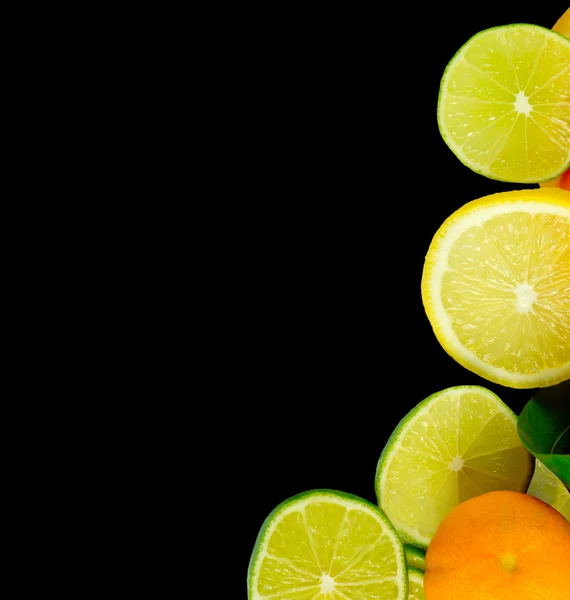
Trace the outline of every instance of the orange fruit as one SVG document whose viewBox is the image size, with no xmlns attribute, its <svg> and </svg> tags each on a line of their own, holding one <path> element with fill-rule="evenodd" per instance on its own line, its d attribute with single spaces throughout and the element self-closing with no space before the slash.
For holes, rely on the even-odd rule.
<svg viewBox="0 0 570 600">
<path fill-rule="evenodd" d="M 570 169 L 569 169 L 559 177 L 553 180 L 546 182 L 540 184 L 541 187 L 552 187 L 559 188 L 570 191 Z"/>
<path fill-rule="evenodd" d="M 553 30 L 558 32 L 570 38 L 570 8 L 568 8 L 562 16 L 558 20 L 553 27 Z"/>
<path fill-rule="evenodd" d="M 570 596 L 570 523 L 556 510 L 544 502 L 524 493 L 509 491 L 493 491 L 470 499 L 458 505 L 444 518 L 427 550 L 424 589 L 427 600 L 568 600 Z"/>
</svg>

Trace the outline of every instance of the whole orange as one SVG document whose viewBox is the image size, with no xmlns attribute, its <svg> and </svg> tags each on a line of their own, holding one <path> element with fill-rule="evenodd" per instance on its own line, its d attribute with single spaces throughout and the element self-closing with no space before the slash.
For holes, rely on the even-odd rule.
<svg viewBox="0 0 570 600">
<path fill-rule="evenodd" d="M 544 502 L 524 493 L 508 491 L 494 491 L 472 498 L 458 505 L 444 518 L 427 550 L 424 589 L 427 600 L 570 600 L 570 523 L 557 511 Z"/>
</svg>

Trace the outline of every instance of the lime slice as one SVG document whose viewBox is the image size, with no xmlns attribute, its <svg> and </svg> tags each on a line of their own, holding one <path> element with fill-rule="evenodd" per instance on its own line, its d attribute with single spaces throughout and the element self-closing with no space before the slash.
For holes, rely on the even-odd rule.
<svg viewBox="0 0 570 600">
<path fill-rule="evenodd" d="M 426 598 L 424 591 L 424 572 L 411 566 L 408 570 L 409 587 L 408 596 L 408 600 L 425 600 Z"/>
<path fill-rule="evenodd" d="M 547 503 L 560 512 L 566 519 L 570 521 L 570 492 L 555 474 L 543 464 L 540 460 L 536 459 L 536 464 L 534 474 L 529 487 L 527 493 Z"/>
<path fill-rule="evenodd" d="M 378 507 L 356 496 L 329 490 L 313 490 L 290 498 L 275 508 L 262 525 L 251 558 L 248 573 L 248 600 L 405 600 L 407 596 L 407 573 L 402 542 L 386 517 Z"/>
<path fill-rule="evenodd" d="M 441 81 L 437 113 L 441 135 L 449 147 L 466 166 L 491 179 L 523 183 L 547 181 L 563 173 L 570 165 L 570 40 L 558 33 L 543 27 L 527 24 L 513 24 L 484 30 L 476 34 L 463 45 L 446 67 Z"/>
<path fill-rule="evenodd" d="M 424 571 L 426 563 L 426 554 L 425 550 L 416 547 L 408 544 L 404 544 L 404 548 L 406 560 L 408 567 L 413 567 Z"/>
<path fill-rule="evenodd" d="M 405 542 L 423 548 L 427 547 L 443 518 L 458 504 L 470 498 L 495 490 L 511 490 L 525 492 L 531 477 L 533 458 L 523 445 L 517 433 L 516 416 L 494 393 L 480 386 L 460 386 L 446 389 L 430 396 L 421 402 L 402 419 L 392 434 L 379 459 L 375 485 L 379 505 Z"/>
</svg>

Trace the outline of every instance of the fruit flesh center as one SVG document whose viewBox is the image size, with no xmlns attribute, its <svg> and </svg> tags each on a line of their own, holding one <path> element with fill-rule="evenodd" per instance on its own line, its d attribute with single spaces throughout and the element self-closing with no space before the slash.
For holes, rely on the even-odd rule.
<svg viewBox="0 0 570 600">
<path fill-rule="evenodd" d="M 526 313 L 531 310 L 535 301 L 537 300 L 538 296 L 535 291 L 533 286 L 526 284 L 517 284 L 515 287 L 515 291 L 516 297 L 515 302 L 516 308 L 519 313 Z"/>
<path fill-rule="evenodd" d="M 334 578 L 330 577 L 327 573 L 322 575 L 321 584 L 321 591 L 322 593 L 326 593 L 331 592 L 334 588 Z"/>
<path fill-rule="evenodd" d="M 460 343 L 484 362 L 514 373 L 530 374 L 551 368 L 558 368 L 570 361 L 570 220 L 560 215 L 536 214 L 514 212 L 492 217 L 481 225 L 470 228 L 458 237 L 452 248 L 442 283 L 442 302 L 452 328 Z"/>
<path fill-rule="evenodd" d="M 514 102 L 515 110 L 520 114 L 529 115 L 532 109 L 532 107 L 525 93 L 521 90 L 516 96 L 515 103 Z"/>
</svg>

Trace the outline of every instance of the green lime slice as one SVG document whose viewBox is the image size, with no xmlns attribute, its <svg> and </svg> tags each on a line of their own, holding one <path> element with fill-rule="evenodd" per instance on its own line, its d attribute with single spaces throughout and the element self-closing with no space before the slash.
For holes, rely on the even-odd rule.
<svg viewBox="0 0 570 600">
<path fill-rule="evenodd" d="M 534 474 L 528 489 L 527 493 L 547 503 L 560 512 L 566 519 L 570 521 L 570 492 L 558 477 L 539 460 L 537 458 Z"/>
<path fill-rule="evenodd" d="M 402 419 L 390 437 L 378 461 L 375 486 L 378 503 L 404 541 L 426 549 L 441 521 L 456 505 L 470 498 L 495 490 L 526 491 L 532 475 L 533 459 L 518 437 L 516 415 L 494 393 L 480 386 L 457 386 L 440 391 L 423 400 Z"/>
<path fill-rule="evenodd" d="M 313 490 L 290 498 L 275 508 L 262 525 L 253 550 L 248 571 L 248 600 L 405 600 L 407 596 L 407 572 L 402 542 L 386 517 L 378 507 L 356 496 L 331 490 Z"/>
<path fill-rule="evenodd" d="M 559 33 L 532 24 L 513 24 L 486 29 L 476 34 L 461 47 L 446 67 L 440 85 L 437 115 L 440 132 L 447 145 L 466 166 L 488 178 L 511 182 L 526 183 L 547 181 L 562 174 L 570 165 L 570 40 Z"/>
<path fill-rule="evenodd" d="M 404 548 L 406 560 L 408 567 L 413 567 L 425 571 L 426 565 L 426 551 L 422 549 L 408 544 L 404 544 Z"/>
<path fill-rule="evenodd" d="M 409 587 L 408 594 L 408 600 L 427 600 L 424 592 L 424 573 L 422 570 L 412 567 L 411 566 L 408 570 Z"/>
</svg>

